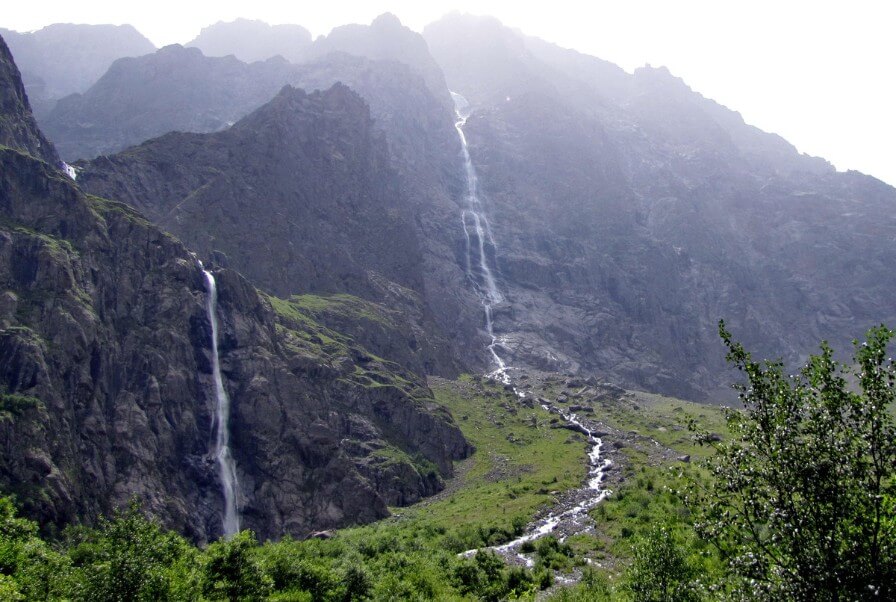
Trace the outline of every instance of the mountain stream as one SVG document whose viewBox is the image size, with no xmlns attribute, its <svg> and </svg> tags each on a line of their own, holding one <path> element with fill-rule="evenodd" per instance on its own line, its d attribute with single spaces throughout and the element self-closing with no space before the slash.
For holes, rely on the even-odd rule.
<svg viewBox="0 0 896 602">
<path fill-rule="evenodd" d="M 455 125 L 461 143 L 467 187 L 467 191 L 461 216 L 466 245 L 465 275 L 475 288 L 484 310 L 486 332 L 492 341 L 487 347 L 496 368 L 487 376 L 511 386 L 510 368 L 499 353 L 503 341 L 494 332 L 493 308 L 505 300 L 497 285 L 493 258 L 498 250 L 480 197 L 478 177 L 474 168 L 463 128 L 472 110 L 465 97 L 451 91 L 457 117 Z M 561 532 L 561 542 L 567 535 L 583 532 L 591 528 L 588 511 L 609 495 L 610 491 L 602 486 L 610 460 L 602 458 L 603 442 L 582 421 L 577 415 L 547 404 L 541 404 L 545 410 L 557 414 L 587 437 L 589 470 L 587 482 L 581 487 L 563 495 L 561 502 L 545 516 L 532 524 L 521 537 L 491 549 L 508 558 L 532 566 L 534 561 L 519 550 L 524 544 L 557 531 Z M 513 387 L 515 394 L 522 399 L 528 394 Z M 475 554 L 477 550 L 470 550 L 461 554 L 467 556 Z"/>
</svg>

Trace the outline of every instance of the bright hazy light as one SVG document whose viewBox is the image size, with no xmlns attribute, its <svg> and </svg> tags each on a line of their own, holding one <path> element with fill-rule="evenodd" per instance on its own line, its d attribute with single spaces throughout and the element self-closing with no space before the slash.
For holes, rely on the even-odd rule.
<svg viewBox="0 0 896 602">
<path fill-rule="evenodd" d="M 493 15 L 522 32 L 614 62 L 629 71 L 643 64 L 666 65 L 698 92 L 742 113 L 747 122 L 785 137 L 803 152 L 824 157 L 841 169 L 858 169 L 896 185 L 896 163 L 890 148 L 896 136 L 896 84 L 892 83 L 896 53 L 896 3 L 868 0 L 844 2 L 790 0 L 737 2 L 702 0 L 551 1 L 536 4 L 501 0 L 453 1 L 328 1 L 324 2 L 268 0 L 200 2 L 157 0 L 148 2 L 100 1 L 59 2 L 34 0 L 27 2 L 6 2 L 0 17 L 0 26 L 21 31 L 33 30 L 54 22 L 132 24 L 158 46 L 192 40 L 203 26 L 240 17 L 265 20 L 270 23 L 299 23 L 318 36 L 344 23 L 368 23 L 381 12 L 394 12 L 408 27 L 420 31 L 428 23 L 453 10 Z"/>
</svg>

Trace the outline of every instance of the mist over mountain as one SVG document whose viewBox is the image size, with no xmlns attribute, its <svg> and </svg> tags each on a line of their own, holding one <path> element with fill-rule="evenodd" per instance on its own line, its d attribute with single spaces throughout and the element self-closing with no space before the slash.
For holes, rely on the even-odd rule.
<svg viewBox="0 0 896 602">
<path fill-rule="evenodd" d="M 231 22 L 219 22 L 204 28 L 196 38 L 184 45 L 199 48 L 205 56 L 222 57 L 233 54 L 239 60 L 249 63 L 280 56 L 291 62 L 298 62 L 304 59 L 311 44 L 311 33 L 301 25 L 270 25 L 258 20 L 237 19 Z"/>
<path fill-rule="evenodd" d="M 114 61 L 122 57 L 138 56 L 155 51 L 155 46 L 132 26 L 68 24 L 57 23 L 29 33 L 20 33 L 0 28 L 0 33 L 6 41 L 21 72 L 25 87 L 37 114 L 41 117 L 51 110 L 57 100 L 70 94 L 83 92 L 103 74 Z"/>
<path fill-rule="evenodd" d="M 267 101 L 289 81 L 290 64 L 281 58 L 247 64 L 231 56 L 206 58 L 199 49 L 172 45 L 143 56 L 117 60 L 102 77 L 83 94 L 71 95 L 60 100 L 51 113 L 41 120 L 41 125 L 58 144 L 62 156 L 70 161 L 113 152 L 170 131 L 206 132 L 219 130 L 226 127 Z"/>
<path fill-rule="evenodd" d="M 382 15 L 369 26 L 355 25 L 337 28 L 328 36 L 321 36 L 298 57 L 272 51 L 258 53 L 258 61 L 248 64 L 229 55 L 240 55 L 239 48 L 223 41 L 208 55 L 192 47 L 205 48 L 202 44 L 191 42 L 186 48 L 173 44 L 153 54 L 116 62 L 86 93 L 65 98 L 40 122 L 56 143 L 62 155 L 70 161 L 114 152 L 170 131 L 210 132 L 224 128 L 265 103 L 285 84 L 322 89 L 341 79 L 364 93 L 378 77 L 362 76 L 357 65 L 357 56 L 381 63 L 388 62 L 405 64 L 425 81 L 430 93 L 442 106 L 443 118 L 450 119 L 452 105 L 441 71 L 432 58 L 421 35 L 404 27 L 391 15 Z M 271 41 L 261 22 L 237 22 L 212 26 L 213 31 L 233 27 L 240 35 L 226 38 L 260 46 Z M 402 109 L 417 111 L 412 102 L 373 103 L 376 117 L 391 119 L 402 114 Z M 395 67 L 384 66 L 380 69 L 398 71 Z M 419 136 L 430 136 L 427 128 Z"/>
</svg>

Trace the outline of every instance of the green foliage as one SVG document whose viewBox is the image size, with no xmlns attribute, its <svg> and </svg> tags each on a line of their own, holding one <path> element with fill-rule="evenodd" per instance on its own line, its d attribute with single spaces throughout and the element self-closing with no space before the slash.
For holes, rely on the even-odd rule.
<svg viewBox="0 0 896 602">
<path fill-rule="evenodd" d="M 502 559 L 490 550 L 480 550 L 470 558 L 464 560 L 456 565 L 453 572 L 453 578 L 460 593 L 482 600 L 501 600 L 510 597 L 519 597 L 529 593 L 533 593 L 550 586 L 550 576 L 545 571 L 536 576 L 519 567 L 507 567 Z M 540 578 L 543 574 L 548 577 L 546 582 Z"/>
<path fill-rule="evenodd" d="M 272 580 L 264 571 L 255 553 L 257 545 L 253 532 L 243 531 L 228 539 L 222 539 L 210 544 L 202 560 L 202 569 L 201 586 L 203 595 L 211 600 L 228 600 L 234 602 L 241 600 L 261 600 L 271 591 Z"/>
<path fill-rule="evenodd" d="M 535 550 L 537 557 L 537 566 L 547 568 L 553 570 L 568 570 L 572 565 L 572 561 L 574 554 L 572 549 L 569 545 L 562 543 L 553 536 L 549 535 L 538 539 L 535 543 Z"/>
<path fill-rule="evenodd" d="M 732 591 L 750 591 L 759 599 L 828 600 L 893 599 L 896 594 L 896 431 L 893 420 L 896 368 L 885 350 L 894 333 L 882 326 L 869 330 L 866 343 L 855 343 L 855 369 L 834 362 L 832 349 L 823 342 L 820 354 L 812 356 L 798 375 L 786 376 L 781 362 L 756 362 L 720 323 L 720 333 L 728 349 L 727 358 L 745 374 L 749 383 L 738 386 L 745 411 L 729 411 L 728 418 L 731 439 L 725 442 L 703 441 L 717 448 L 711 464 L 715 484 L 707 491 L 693 490 L 689 503 L 703 514 L 697 524 L 700 533 L 719 547 L 735 579 Z M 859 384 L 860 393 L 851 388 L 850 382 Z"/>
<path fill-rule="evenodd" d="M 159 525 L 142 514 L 136 501 L 128 509 L 116 513 L 112 519 L 103 519 L 97 529 L 73 529 L 68 532 L 69 544 L 68 554 L 73 567 L 69 591 L 71 598 L 79 600 L 194 600 L 197 583 L 194 566 L 195 550 L 179 535 L 161 529 Z"/>
<path fill-rule="evenodd" d="M 55 597 L 61 587 L 68 573 L 68 564 L 65 558 L 53 550 L 37 536 L 38 530 L 36 523 L 17 517 L 15 508 L 10 498 L 0 498 L 0 575 L 8 576 L 0 583 L 0 600 L 16 600 L 19 595 L 26 599 L 44 599 Z"/>
<path fill-rule="evenodd" d="M 562 589 L 556 594 L 549 599 L 553 602 L 604 602 L 615 599 L 613 590 L 605 574 L 599 573 L 589 566 L 584 568 L 580 581 L 576 586 Z"/>
<path fill-rule="evenodd" d="M 36 397 L 0 392 L 0 420 L 16 418 L 29 409 L 35 408 L 42 409 L 44 404 Z"/>
<path fill-rule="evenodd" d="M 699 583 L 696 579 L 698 571 L 689 561 L 686 555 L 684 546 L 674 535 L 674 531 L 665 526 L 655 526 L 647 535 L 640 538 L 633 547 L 633 561 L 626 573 L 625 587 L 635 602 L 689 602 L 700 600 Z"/>
</svg>

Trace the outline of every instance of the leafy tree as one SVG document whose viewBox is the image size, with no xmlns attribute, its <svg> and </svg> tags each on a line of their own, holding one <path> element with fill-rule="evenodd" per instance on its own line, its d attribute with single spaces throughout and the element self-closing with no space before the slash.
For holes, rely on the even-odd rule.
<svg viewBox="0 0 896 602">
<path fill-rule="evenodd" d="M 229 539 L 221 539 L 208 546 L 203 559 L 203 595 L 212 600 L 261 600 L 270 592 L 272 583 L 270 578 L 263 570 L 255 555 L 257 545 L 254 535 L 251 531 L 243 531 Z"/>
<path fill-rule="evenodd" d="M 715 442 L 704 434 L 702 441 L 717 447 L 711 466 L 715 485 L 703 492 L 695 490 L 688 503 L 703 514 L 696 527 L 701 534 L 717 545 L 736 579 L 731 590 L 760 599 L 821 600 L 895 599 L 896 595 L 896 431 L 893 416 L 896 393 L 896 368 L 886 351 L 893 332 L 882 326 L 869 330 L 866 343 L 856 343 L 853 369 L 834 361 L 832 348 L 822 342 L 820 354 L 812 356 L 798 375 L 786 375 L 781 362 L 756 362 L 720 323 L 720 334 L 728 349 L 727 359 L 746 375 L 748 382 L 738 386 L 744 410 L 728 410 L 729 441 Z"/>
<path fill-rule="evenodd" d="M 139 504 L 135 501 L 126 510 L 116 512 L 112 519 L 103 519 L 96 529 L 75 528 L 68 532 L 69 544 L 68 554 L 75 569 L 72 574 L 68 597 L 79 600 L 196 600 L 197 582 L 195 568 L 195 550 L 179 535 L 162 529 L 158 523 L 145 517 L 140 510 Z"/>
<path fill-rule="evenodd" d="M 43 599 L 63 597 L 63 591 L 69 571 L 69 564 L 64 556 L 53 550 L 38 537 L 38 527 L 35 522 L 18 517 L 12 500 L 8 498 L 0 498 L 0 575 L 4 575 L 0 582 L 0 600 L 29 599 Z"/>
<path fill-rule="evenodd" d="M 633 546 L 633 561 L 626 573 L 626 587 L 635 602 L 689 602 L 701 599 L 699 592 L 699 584 L 696 580 L 697 571 L 688 561 L 685 548 L 674 535 L 671 529 L 663 525 L 654 527 Z"/>
</svg>

